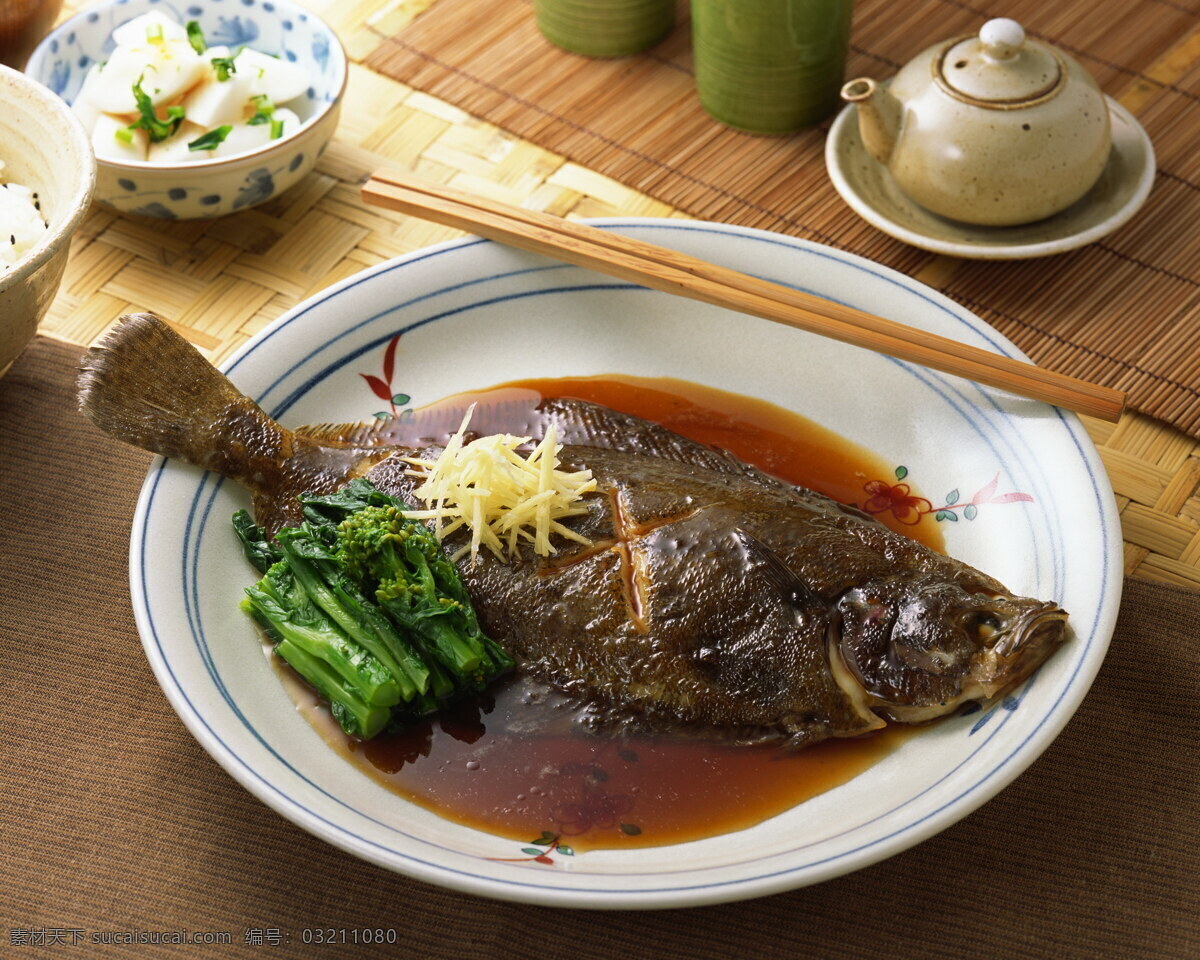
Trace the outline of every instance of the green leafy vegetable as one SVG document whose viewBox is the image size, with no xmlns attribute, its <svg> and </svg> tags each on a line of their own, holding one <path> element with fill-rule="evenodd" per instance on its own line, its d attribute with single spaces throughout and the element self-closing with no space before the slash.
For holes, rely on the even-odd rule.
<svg viewBox="0 0 1200 960">
<path fill-rule="evenodd" d="M 188 143 L 189 151 L 210 151 L 215 149 L 225 140 L 232 129 L 232 125 L 222 125 L 211 130 L 192 141 Z"/>
<path fill-rule="evenodd" d="M 332 554 L 306 524 L 298 528 L 284 528 L 277 536 L 286 560 L 297 580 L 315 604 L 323 610 L 351 637 L 384 663 L 400 685 L 402 697 L 407 700 L 428 689 L 429 671 L 417 653 L 396 631 L 375 605 L 368 600 Z"/>
<path fill-rule="evenodd" d="M 244 510 L 234 515 L 233 524 L 247 558 L 264 577 L 246 592 L 243 608 L 261 625 L 279 654 L 330 703 L 332 712 L 349 734 L 366 739 L 376 734 L 392 721 L 431 713 L 450 698 L 481 688 L 514 665 L 512 659 L 482 632 L 458 572 L 426 525 L 403 517 L 404 503 L 381 492 L 366 480 L 356 479 L 333 495 L 300 497 L 305 523 L 280 530 L 272 542 Z"/>
<path fill-rule="evenodd" d="M 266 573 L 270 567 L 282 558 L 282 552 L 277 545 L 269 541 L 263 528 L 255 524 L 248 511 L 242 509 L 235 513 L 232 520 L 235 531 L 242 545 L 244 554 L 251 564 L 261 573 Z"/>
<path fill-rule="evenodd" d="M 197 54 L 203 54 L 207 48 L 206 41 L 201 26 L 197 21 L 187 21 L 186 28 L 187 37 L 191 46 Z"/>
<path fill-rule="evenodd" d="M 283 134 L 283 120 L 272 118 L 270 122 L 270 139 L 272 140 L 279 139 Z"/>
<path fill-rule="evenodd" d="M 132 88 L 140 116 L 136 122 L 131 125 L 131 129 L 138 128 L 146 130 L 151 142 L 159 142 L 174 134 L 185 117 L 185 112 L 183 106 L 170 106 L 166 108 L 166 119 L 161 121 L 151 100 L 141 87 L 144 77 L 140 77 Z"/>
<path fill-rule="evenodd" d="M 358 697 L 351 687 L 321 659 L 313 656 L 289 639 L 284 639 L 274 649 L 326 699 L 331 702 L 331 712 L 346 732 L 363 739 L 368 739 L 376 735 L 385 728 L 391 717 L 390 711 L 385 707 L 368 705 Z"/>
<path fill-rule="evenodd" d="M 401 700 L 399 685 L 384 665 L 367 651 L 353 641 L 326 615 L 315 605 L 290 571 L 287 563 L 280 561 L 269 568 L 265 576 L 254 586 L 247 589 L 247 602 L 258 616 L 270 623 L 281 639 L 289 640 L 309 654 L 323 660 L 348 683 L 352 685 L 357 695 L 370 705 L 393 706 Z"/>
<path fill-rule="evenodd" d="M 447 557 L 435 535 L 425 524 L 404 518 L 405 503 L 376 489 L 370 482 L 360 478 L 350 482 L 340 492 L 324 497 L 300 496 L 305 516 L 311 525 L 330 531 L 338 556 L 355 578 L 362 582 L 394 621 L 426 641 L 444 667 L 454 674 L 475 684 L 512 667 L 513 662 L 502 649 L 483 634 L 457 568 Z"/>
</svg>

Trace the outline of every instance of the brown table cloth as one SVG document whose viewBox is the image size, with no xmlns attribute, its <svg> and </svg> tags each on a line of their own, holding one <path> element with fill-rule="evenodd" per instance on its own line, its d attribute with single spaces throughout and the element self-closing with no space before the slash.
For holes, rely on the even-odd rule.
<svg viewBox="0 0 1200 960">
<path fill-rule="evenodd" d="M 757 900 L 680 911 L 604 913 L 498 903 L 432 887 L 366 864 L 306 834 L 260 803 L 220 769 L 188 734 L 155 684 L 137 638 L 127 588 L 128 530 L 147 456 L 107 440 L 74 411 L 73 379 L 80 347 L 39 338 L 0 383 L 0 713 L 5 743 L 0 851 L 0 956 L 152 957 L 387 956 L 422 958 L 831 958 L 1112 958 L 1188 958 L 1200 955 L 1197 723 L 1200 718 L 1200 594 L 1129 580 L 1112 651 L 1080 711 L 1050 749 L 1008 789 L 964 821 L 900 856 L 822 885 Z M 303 930 L 397 930 L 396 946 L 305 946 Z M 180 932 L 229 936 L 224 945 L 104 943 L 114 938 Z"/>
</svg>

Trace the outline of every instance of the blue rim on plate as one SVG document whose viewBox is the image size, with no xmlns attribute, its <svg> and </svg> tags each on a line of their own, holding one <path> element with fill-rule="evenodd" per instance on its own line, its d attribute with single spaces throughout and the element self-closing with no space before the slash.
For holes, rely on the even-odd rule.
<svg viewBox="0 0 1200 960">
<path fill-rule="evenodd" d="M 234 777 L 275 810 L 322 838 L 375 863 L 448 887 L 494 897 L 561 906 L 635 908 L 697 905 L 773 893 L 836 876 L 891 855 L 950 825 L 991 797 L 1041 753 L 1070 717 L 1096 673 L 1111 635 L 1120 593 L 1120 541 L 1112 495 L 1098 457 L 1076 417 L 902 362 L 870 355 L 949 421 L 958 420 L 965 442 L 1015 470 L 1043 510 L 1010 514 L 1005 532 L 1032 543 L 1026 577 L 1049 597 L 1078 589 L 1080 559 L 1064 525 L 1063 469 L 1074 484 L 1069 507 L 1088 524 L 1095 585 L 1083 609 L 1071 609 L 1076 639 L 1056 655 L 1051 679 L 1036 674 L 1017 694 L 980 716 L 956 718 L 942 726 L 958 754 L 921 783 L 906 785 L 885 805 L 808 838 L 784 817 L 773 842 L 760 837 L 739 853 L 737 835 L 696 844 L 579 856 L 554 872 L 489 861 L 514 845 L 444 821 L 395 799 L 396 810 L 374 797 L 362 803 L 326 775 L 305 770 L 274 726 L 246 714 L 247 700 L 235 690 L 246 664 L 234 664 L 211 604 L 235 606 L 239 592 L 213 599 L 209 556 L 230 553 L 228 486 L 211 474 L 159 459 L 151 467 L 139 501 L 131 545 L 131 584 L 139 630 L 158 681 L 193 734 Z M 236 381 L 252 367 L 243 389 L 278 419 L 356 376 L 350 367 L 395 337 L 504 314 L 507 304 L 535 313 L 539 304 L 639 303 L 652 315 L 676 299 L 503 248 L 475 237 L 423 250 L 364 271 L 294 308 L 244 346 L 223 368 Z M 1011 343 L 951 301 L 886 268 L 830 248 L 750 229 L 692 222 L 622 219 L 598 224 L 716 260 L 724 246 L 742 247 L 735 269 L 761 263 L 779 283 L 804 275 L 819 295 L 832 296 L 824 275 L 840 269 L 856 280 L 836 291 L 864 308 L 858 284 L 874 285 L 970 341 L 1019 358 Z M 170 573 L 163 573 L 162 552 L 169 543 L 178 551 Z M 1062 448 L 1062 462 L 1045 462 L 1046 443 Z M 334 329 L 326 325 L 333 305 L 341 318 Z M 513 377 L 500 375 L 470 385 L 480 387 Z M 812 349 L 854 350 L 822 341 Z M 237 642 L 253 646 L 249 627 Z M 456 385 L 422 402 L 466 387 Z"/>
</svg>

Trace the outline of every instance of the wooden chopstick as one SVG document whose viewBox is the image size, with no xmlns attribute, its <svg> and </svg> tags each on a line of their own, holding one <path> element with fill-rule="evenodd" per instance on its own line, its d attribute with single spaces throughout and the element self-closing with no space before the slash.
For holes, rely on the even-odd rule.
<svg viewBox="0 0 1200 960">
<path fill-rule="evenodd" d="M 643 286 L 754 315 L 1111 422 L 1120 419 L 1126 394 L 919 330 L 820 297 L 734 271 L 674 251 L 580 223 L 504 204 L 454 187 L 424 181 L 393 169 L 377 171 L 362 187 L 363 202 L 420 217 Z"/>
</svg>

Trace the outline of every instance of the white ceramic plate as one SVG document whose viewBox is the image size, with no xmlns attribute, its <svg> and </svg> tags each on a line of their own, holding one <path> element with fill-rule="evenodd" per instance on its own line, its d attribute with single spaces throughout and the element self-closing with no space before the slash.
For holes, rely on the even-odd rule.
<svg viewBox="0 0 1200 960">
<path fill-rule="evenodd" d="M 145 481 L 132 534 L 131 581 L 138 628 L 157 678 L 182 719 L 207 750 L 252 793 L 303 828 L 365 859 L 429 882 L 482 895 L 566 907 L 642 908 L 706 904 L 772 893 L 816 882 L 865 866 L 927 838 L 975 809 L 1021 772 L 1063 728 L 1089 687 L 1110 640 L 1121 588 L 1121 541 L 1111 489 L 1093 447 L 1075 416 L 774 324 L 646 290 L 471 237 L 428 249 L 363 272 L 299 305 L 246 345 L 225 367 L 235 383 L 285 424 L 367 419 L 383 407 L 359 374 L 379 374 L 386 344 L 402 331 L 392 388 L 420 405 L 459 391 L 523 377 L 620 373 L 683 378 L 770 400 L 816 420 L 901 466 L 937 508 L 944 490 L 961 504 L 982 492 L 969 520 L 960 504 L 943 524 L 949 551 L 1023 593 L 1060 601 L 1070 612 L 1075 636 L 1023 688 L 990 710 L 955 718 L 906 743 L 859 778 L 751 829 L 697 842 L 628 851 L 600 851 L 516 864 L 487 859 L 519 856 L 520 844 L 448 822 L 400 799 L 346 764 L 301 718 L 267 664 L 237 600 L 253 577 L 230 530 L 229 517 L 249 499 L 232 484 L 179 463 L 157 461 Z M 604 227 L 797 287 L 1000 353 L 1020 355 L 1006 340 L 959 306 L 906 277 L 849 254 L 761 231 L 676 220 L 619 220 Z"/>
</svg>

